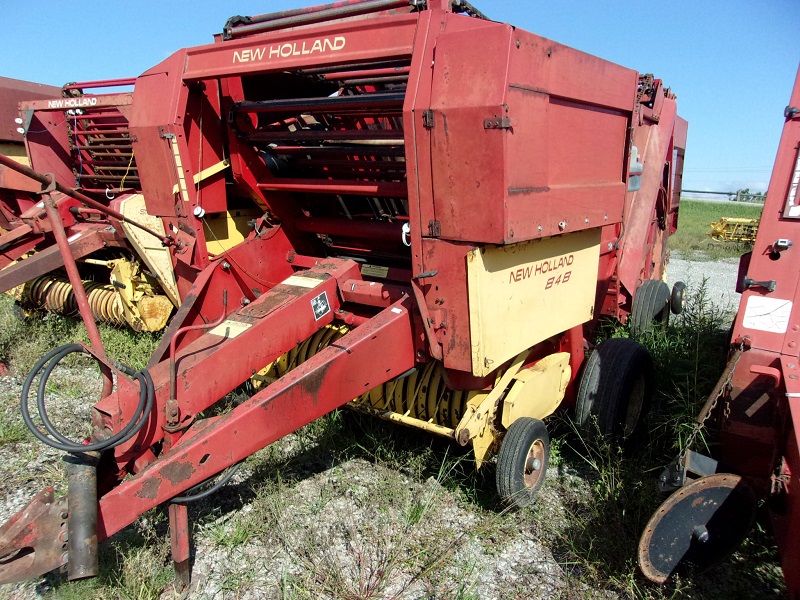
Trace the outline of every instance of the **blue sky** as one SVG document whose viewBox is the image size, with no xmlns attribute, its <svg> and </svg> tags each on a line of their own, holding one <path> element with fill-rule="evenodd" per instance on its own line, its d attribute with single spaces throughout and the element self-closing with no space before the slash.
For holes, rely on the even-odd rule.
<svg viewBox="0 0 800 600">
<path fill-rule="evenodd" d="M 690 122 L 683 188 L 729 191 L 747 187 L 758 192 L 766 189 L 783 122 L 782 111 L 787 104 L 800 59 L 800 36 L 796 33 L 800 17 L 800 0 L 704 0 L 645 3 L 594 0 L 578 1 L 474 0 L 474 4 L 494 20 L 503 21 L 642 72 L 652 72 L 678 95 L 679 113 Z M 53 2 L 46 0 L 3 0 L 0 75 L 58 85 L 73 81 L 136 76 L 182 47 L 209 43 L 230 16 L 258 14 L 313 4 L 315 0 L 259 0 L 166 0 Z"/>
</svg>

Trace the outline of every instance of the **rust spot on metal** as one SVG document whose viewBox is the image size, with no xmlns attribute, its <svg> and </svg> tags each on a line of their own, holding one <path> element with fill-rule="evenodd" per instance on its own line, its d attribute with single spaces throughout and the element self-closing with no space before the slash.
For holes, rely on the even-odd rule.
<svg viewBox="0 0 800 600">
<path fill-rule="evenodd" d="M 162 471 L 163 476 L 167 479 L 174 485 L 176 485 L 192 477 L 194 470 L 192 463 L 188 462 L 176 462 L 165 465 Z"/>
<path fill-rule="evenodd" d="M 509 195 L 524 194 L 541 193 L 551 191 L 549 186 L 544 187 L 536 187 L 508 188 Z"/>
<path fill-rule="evenodd" d="M 157 497 L 158 491 L 162 482 L 161 478 L 150 478 L 145 480 L 142 484 L 141 490 L 136 495 L 139 497 L 145 499 L 154 499 Z"/>
<path fill-rule="evenodd" d="M 302 389 L 312 398 L 314 403 L 318 401 L 319 392 L 323 384 L 328 369 L 331 363 L 325 363 L 321 367 L 310 372 L 299 381 L 294 384 Z"/>
<path fill-rule="evenodd" d="M 237 314 L 244 316 L 256 318 L 261 318 L 273 311 L 278 309 L 292 301 L 292 297 L 282 292 L 278 293 L 273 292 L 270 296 L 266 297 L 262 302 L 261 300 L 252 303 L 246 307 L 239 310 Z"/>
</svg>

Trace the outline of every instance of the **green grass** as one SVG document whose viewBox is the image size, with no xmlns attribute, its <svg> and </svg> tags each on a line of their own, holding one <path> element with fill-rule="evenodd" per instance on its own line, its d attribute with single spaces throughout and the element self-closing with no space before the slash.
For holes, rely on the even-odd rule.
<svg viewBox="0 0 800 600">
<path fill-rule="evenodd" d="M 0 446 L 25 441 L 32 438 L 21 419 L 17 411 L 13 413 L 7 412 L 0 414 Z"/>
<path fill-rule="evenodd" d="M 605 589 L 635 598 L 663 598 L 682 597 L 727 598 L 739 597 L 780 598 L 785 590 L 777 562 L 776 548 L 763 529 L 757 528 L 739 550 L 718 569 L 718 573 L 733 571 L 758 574 L 752 577 L 718 577 L 713 573 L 692 579 L 676 580 L 664 587 L 652 585 L 639 573 L 636 560 L 639 538 L 647 522 L 664 498 L 657 491 L 656 480 L 661 471 L 684 447 L 698 411 L 708 397 L 724 367 L 727 342 L 727 316 L 708 302 L 704 286 L 688 298 L 685 312 L 671 320 L 666 328 L 648 333 L 639 340 L 649 348 L 656 365 L 656 397 L 642 431 L 623 448 L 599 436 L 584 436 L 565 415 L 557 426 L 565 440 L 559 454 L 562 464 L 587 474 L 591 489 L 590 501 L 576 496 L 570 507 L 573 518 L 566 528 L 549 532 L 566 563 L 579 565 L 579 580 L 597 589 Z M 708 454 L 714 431 L 710 430 L 695 443 L 694 449 Z M 629 336 L 625 328 L 617 328 L 611 335 Z"/>
<path fill-rule="evenodd" d="M 40 357 L 48 351 L 60 345 L 77 341 L 88 343 L 88 336 L 82 321 L 74 318 L 44 313 L 36 313 L 26 318 L 22 318 L 11 297 L 0 293 L 0 361 L 10 365 L 13 372 L 19 375 L 26 375 Z M 116 328 L 100 323 L 98 328 L 108 355 L 134 368 L 139 369 L 144 367 L 160 341 L 161 333 L 136 333 L 128 329 Z"/>
<path fill-rule="evenodd" d="M 678 224 L 678 231 L 669 238 L 669 249 L 681 252 L 684 258 L 691 258 L 695 260 L 714 260 L 722 258 L 737 258 L 743 253 L 752 249 L 750 245 L 730 242 L 715 242 L 706 234 L 711 229 L 710 224 L 722 217 L 745 218 L 759 218 L 761 213 L 761 206 L 741 203 L 719 202 L 707 202 L 695 200 L 682 200 L 680 204 Z"/>
</svg>

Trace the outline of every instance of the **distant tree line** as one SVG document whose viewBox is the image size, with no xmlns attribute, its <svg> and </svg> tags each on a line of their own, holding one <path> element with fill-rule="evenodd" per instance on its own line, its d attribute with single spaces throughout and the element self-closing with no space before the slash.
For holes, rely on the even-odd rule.
<svg viewBox="0 0 800 600">
<path fill-rule="evenodd" d="M 749 188 L 738 189 L 735 193 L 731 193 L 729 200 L 743 202 L 764 203 L 765 199 L 765 192 L 751 192 Z"/>
</svg>

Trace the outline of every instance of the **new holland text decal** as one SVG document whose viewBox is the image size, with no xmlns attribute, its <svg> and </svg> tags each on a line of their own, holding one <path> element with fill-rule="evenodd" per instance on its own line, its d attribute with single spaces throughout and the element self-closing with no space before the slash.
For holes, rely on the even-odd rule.
<svg viewBox="0 0 800 600">
<path fill-rule="evenodd" d="M 346 44 L 346 38 L 342 36 L 337 36 L 330 38 L 323 38 L 298 42 L 290 42 L 234 51 L 232 59 L 232 63 L 245 63 L 297 56 L 335 52 L 343 50 Z"/>
</svg>

